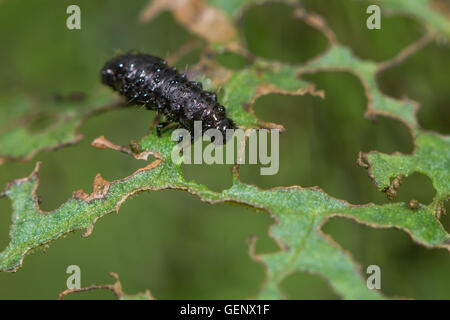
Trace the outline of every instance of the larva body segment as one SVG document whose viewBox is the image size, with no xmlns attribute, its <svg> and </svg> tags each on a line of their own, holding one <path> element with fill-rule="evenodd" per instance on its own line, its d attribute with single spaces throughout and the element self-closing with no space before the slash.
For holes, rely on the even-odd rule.
<svg viewBox="0 0 450 320">
<path fill-rule="evenodd" d="M 175 67 L 169 67 L 164 60 L 150 55 L 140 54 L 124 54 L 116 57 L 107 62 L 101 71 L 102 82 L 117 91 L 128 99 L 130 103 L 145 105 L 148 109 L 157 110 L 159 114 L 164 115 L 168 122 L 177 122 L 184 128 L 193 133 L 194 127 L 194 121 L 202 121 L 202 132 L 212 128 L 220 130 L 225 140 L 225 129 L 235 129 L 235 123 L 226 116 L 226 110 L 218 101 L 215 93 L 203 90 L 201 83 L 188 80 L 184 74 L 179 74 Z"/>
</svg>

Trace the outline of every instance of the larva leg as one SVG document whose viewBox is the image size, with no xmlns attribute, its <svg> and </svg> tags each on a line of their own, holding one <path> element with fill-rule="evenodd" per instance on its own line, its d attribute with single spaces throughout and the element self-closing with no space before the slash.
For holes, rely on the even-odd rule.
<svg viewBox="0 0 450 320">
<path fill-rule="evenodd" d="M 205 92 L 205 94 L 213 99 L 213 101 L 217 102 L 217 94 L 213 92 Z"/>
<path fill-rule="evenodd" d="M 165 122 L 161 122 L 157 124 L 156 129 L 158 137 L 161 137 L 161 131 L 171 123 L 166 121 Z"/>
</svg>

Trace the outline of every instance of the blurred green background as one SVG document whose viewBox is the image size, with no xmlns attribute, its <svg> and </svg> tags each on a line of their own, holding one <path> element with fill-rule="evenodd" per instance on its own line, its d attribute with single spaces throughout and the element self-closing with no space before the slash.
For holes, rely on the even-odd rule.
<svg viewBox="0 0 450 320">
<path fill-rule="evenodd" d="M 257 252 L 270 252 L 278 249 L 266 232 L 273 220 L 266 214 L 237 206 L 221 204 L 212 206 L 201 202 L 194 196 L 179 191 L 146 192 L 125 203 L 118 214 L 111 214 L 98 221 L 91 237 L 84 239 L 77 233 L 52 243 L 46 252 L 40 251 L 27 257 L 18 273 L 0 273 L 0 299 L 55 299 L 66 286 L 66 267 L 73 264 L 81 266 L 82 286 L 113 282 L 107 271 L 114 271 L 120 275 L 125 291 L 130 294 L 150 289 L 156 298 L 240 299 L 255 295 L 264 279 L 264 267 L 249 258 L 247 240 L 250 235 L 258 235 Z M 47 1 L 0 1 L 0 94 L 5 95 L 18 90 L 44 101 L 57 95 L 75 92 L 91 92 L 99 86 L 98 72 L 105 60 L 117 53 L 132 49 L 164 57 L 173 52 L 185 42 L 196 37 L 177 24 L 168 12 L 149 23 L 139 24 L 137 17 L 147 1 Z M 274 176 L 260 176 L 258 166 L 249 165 L 241 167 L 241 180 L 266 188 L 281 185 L 319 186 L 331 195 L 356 203 L 387 203 L 385 196 L 376 189 L 364 170 L 356 165 L 358 151 L 412 152 L 413 143 L 406 127 L 398 121 L 381 117 L 373 124 L 362 117 L 367 103 L 360 80 L 348 73 L 315 73 L 305 77 L 326 91 L 326 99 L 310 97 L 263 96 L 256 103 L 256 112 L 261 119 L 283 124 L 287 129 L 280 139 L 280 172 Z M 39 154 L 30 163 L 6 163 L 0 167 L 0 189 L 13 179 L 28 176 L 37 161 L 42 161 L 38 193 L 42 198 L 42 210 L 53 210 L 69 198 L 76 189 L 91 191 L 93 178 L 99 171 L 107 181 L 124 177 L 145 164 L 122 153 L 90 147 L 90 142 L 101 134 L 118 144 L 125 144 L 146 134 L 155 113 L 130 107 L 89 119 L 81 128 L 84 138 L 78 145 L 53 152 Z M 342 218 L 335 218 L 324 225 L 324 232 L 330 235 L 361 264 L 363 270 L 373 263 L 382 269 L 382 291 L 389 296 L 450 299 L 450 256 L 445 250 L 426 249 L 413 243 L 405 233 L 392 229 L 376 230 Z M 406 96 L 420 101 L 419 122 L 424 128 L 447 134 L 450 130 L 450 73 L 449 44 L 431 44 L 398 66 L 379 75 L 379 86 L 386 94 L 400 98 Z M 382 30 L 371 31 L 365 27 L 367 2 L 344 0 L 307 0 L 299 3 L 325 17 L 341 42 L 349 47 L 361 58 L 382 61 L 390 58 L 424 34 L 425 27 L 412 18 L 382 15 Z M 240 29 L 253 55 L 293 63 L 303 63 L 326 49 L 327 41 L 323 35 L 292 16 L 292 9 L 280 3 L 249 7 L 240 21 Z M 289 299 L 339 299 L 322 277 L 296 272 L 281 284 Z M 183 170 L 186 176 L 219 191 L 231 185 L 230 166 L 184 165 Z M 435 192 L 429 177 L 416 174 L 406 179 L 396 201 L 418 200 L 429 204 Z M 9 199 L 0 199 L 0 248 L 6 248 L 11 215 Z M 66 27 L 66 7 L 74 3 L 81 7 L 82 30 L 69 31 Z M 71 296 L 67 299 L 114 298 L 110 292 L 95 291 Z M 246 64 L 234 56 L 225 54 L 219 58 L 226 67 L 239 68 Z M 200 53 L 197 49 L 176 63 L 179 68 L 195 64 Z M 448 231 L 450 219 L 448 215 L 441 220 Z"/>
</svg>

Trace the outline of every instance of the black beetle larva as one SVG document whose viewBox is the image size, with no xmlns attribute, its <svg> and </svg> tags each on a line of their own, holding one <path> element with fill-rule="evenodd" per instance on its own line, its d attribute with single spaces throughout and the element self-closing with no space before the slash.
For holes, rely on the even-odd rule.
<svg viewBox="0 0 450 320">
<path fill-rule="evenodd" d="M 149 110 L 157 110 L 158 114 L 164 115 L 167 120 L 157 125 L 158 136 L 160 135 L 161 129 L 173 122 L 178 122 L 184 128 L 193 133 L 194 127 L 194 121 L 202 121 L 202 132 L 211 129 L 219 129 L 226 142 L 226 129 L 235 129 L 234 121 L 226 117 L 226 110 L 218 101 L 215 93 L 203 90 L 202 83 L 188 80 L 184 74 L 179 74 L 175 67 L 169 67 L 166 61 L 151 55 L 129 53 L 124 55 L 120 55 L 107 62 L 101 71 L 102 82 L 117 91 L 128 99 L 132 103 L 145 105 Z"/>
</svg>

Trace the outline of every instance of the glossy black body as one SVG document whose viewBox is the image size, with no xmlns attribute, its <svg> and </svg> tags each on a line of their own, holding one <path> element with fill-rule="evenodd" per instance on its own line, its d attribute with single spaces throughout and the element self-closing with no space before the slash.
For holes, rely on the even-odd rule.
<svg viewBox="0 0 450 320">
<path fill-rule="evenodd" d="M 194 126 L 194 121 L 202 121 L 202 132 L 212 128 L 218 129 L 223 135 L 225 143 L 225 129 L 235 129 L 235 123 L 226 116 L 226 109 L 218 103 L 216 94 L 203 90 L 201 83 L 188 80 L 184 74 L 180 74 L 174 67 L 169 67 L 164 60 L 150 55 L 140 54 L 126 54 L 118 56 L 107 62 L 101 71 L 102 82 L 126 97 L 130 103 L 145 105 L 148 109 L 157 110 L 159 114 L 164 115 L 168 122 L 177 122 L 184 128 L 188 130 L 193 134 Z"/>
</svg>

